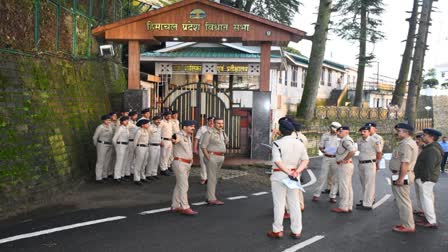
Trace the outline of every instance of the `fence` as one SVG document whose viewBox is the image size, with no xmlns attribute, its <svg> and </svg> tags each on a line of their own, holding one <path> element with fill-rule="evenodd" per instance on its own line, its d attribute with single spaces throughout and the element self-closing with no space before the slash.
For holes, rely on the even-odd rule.
<svg viewBox="0 0 448 252">
<path fill-rule="evenodd" d="M 400 111 L 390 109 L 378 108 L 370 108 L 350 107 L 322 106 L 316 107 L 315 116 L 318 119 L 344 119 L 348 118 L 355 119 L 378 120 L 391 119 L 399 119 L 403 118 L 403 113 Z"/>
</svg>

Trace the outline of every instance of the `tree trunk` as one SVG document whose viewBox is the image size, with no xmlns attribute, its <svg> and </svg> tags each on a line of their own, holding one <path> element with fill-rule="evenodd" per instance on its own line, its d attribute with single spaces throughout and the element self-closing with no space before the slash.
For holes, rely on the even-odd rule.
<svg viewBox="0 0 448 252">
<path fill-rule="evenodd" d="M 304 120 L 309 120 L 313 119 L 316 102 L 324 57 L 328 31 L 328 27 L 330 19 L 332 0 L 320 0 L 317 22 L 315 26 L 315 31 L 312 40 L 312 47 L 308 69 L 301 101 L 298 108 L 297 116 L 306 119 Z"/>
<path fill-rule="evenodd" d="M 409 77 L 409 72 L 411 64 L 412 56 L 413 49 L 414 45 L 417 23 L 419 0 L 414 0 L 412 12 L 411 17 L 407 20 L 409 23 L 409 28 L 405 48 L 402 58 L 402 60 L 398 78 L 396 81 L 396 84 L 391 103 L 393 105 L 397 105 L 401 108 L 403 104 L 404 97 L 406 90 L 406 84 Z"/>
<path fill-rule="evenodd" d="M 405 117 L 410 125 L 415 126 L 415 124 L 417 113 L 417 97 L 419 94 L 418 92 L 420 88 L 422 81 L 422 75 L 425 52 L 427 39 L 430 23 L 430 15 L 431 13 L 433 0 L 423 0 L 423 2 L 417 36 L 416 45 L 413 58 L 413 62 L 410 81 L 409 80 L 408 95 L 406 105 Z"/>
<path fill-rule="evenodd" d="M 361 107 L 363 100 L 363 87 L 364 79 L 365 67 L 367 63 L 366 54 L 367 31 L 367 9 L 365 1 L 361 1 L 361 13 L 360 36 L 359 40 L 360 44 L 359 51 L 357 78 L 355 98 L 354 102 L 354 106 Z"/>
</svg>

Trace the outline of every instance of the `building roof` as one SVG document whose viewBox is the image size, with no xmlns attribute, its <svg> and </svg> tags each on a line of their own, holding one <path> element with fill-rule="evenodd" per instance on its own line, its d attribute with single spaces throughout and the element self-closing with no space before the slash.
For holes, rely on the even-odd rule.
<svg viewBox="0 0 448 252">
<path fill-rule="evenodd" d="M 285 52 L 285 54 L 291 57 L 296 62 L 308 65 L 309 63 L 309 58 L 305 56 L 292 53 L 288 52 Z M 340 70 L 344 72 L 347 67 L 345 65 L 328 60 L 325 60 L 324 58 L 323 64 L 327 66 L 335 68 Z"/>
<path fill-rule="evenodd" d="M 248 53 L 243 51 L 228 47 L 188 47 L 177 50 L 169 52 L 146 52 L 141 54 L 141 57 L 157 57 L 166 58 L 164 57 L 173 58 L 226 58 L 234 58 L 249 59 L 247 58 L 259 59 L 262 54 L 256 53 Z M 276 54 L 271 54 L 271 58 L 280 58 L 280 55 Z"/>
</svg>

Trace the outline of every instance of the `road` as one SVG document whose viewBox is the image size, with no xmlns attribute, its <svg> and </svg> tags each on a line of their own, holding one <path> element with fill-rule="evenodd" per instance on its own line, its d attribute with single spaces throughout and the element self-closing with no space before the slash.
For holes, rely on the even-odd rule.
<svg viewBox="0 0 448 252">
<path fill-rule="evenodd" d="M 166 211 L 169 202 L 132 207 L 113 207 L 69 212 L 6 225 L 0 227 L 0 251 L 128 251 L 285 251 L 334 251 L 448 251 L 448 198 L 445 194 L 448 190 L 448 175 L 444 173 L 436 186 L 437 212 L 440 228 L 435 230 L 417 227 L 417 233 L 405 234 L 394 233 L 391 229 L 399 220 L 391 192 L 387 179 L 391 174 L 385 170 L 380 170 L 377 176 L 377 184 L 376 201 L 384 201 L 372 211 L 361 211 L 354 209 L 352 214 L 337 214 L 329 211 L 334 205 L 325 200 L 326 195 L 322 196 L 321 201 L 317 203 L 311 201 L 314 184 L 306 188 L 305 199 L 305 210 L 303 214 L 303 236 L 299 241 L 287 237 L 277 240 L 270 240 L 265 234 L 270 230 L 272 222 L 272 196 L 268 185 L 239 186 L 246 176 L 223 182 L 221 197 L 226 203 L 222 206 L 213 206 L 201 205 L 192 207 L 200 213 L 196 217 L 184 216 Z M 360 199 L 360 190 L 359 179 L 355 169 L 353 180 L 355 202 Z M 189 199 L 193 203 L 202 203 L 203 197 L 194 197 Z M 38 231 L 44 231 L 40 235 L 29 237 L 17 235 L 32 234 Z M 317 163 L 310 169 L 317 176 L 319 172 Z M 89 221 L 100 221 L 79 227 L 68 226 L 76 224 L 84 225 Z M 285 220 L 285 232 L 289 233 L 289 221 Z M 55 228 L 66 229 L 46 234 Z"/>
</svg>

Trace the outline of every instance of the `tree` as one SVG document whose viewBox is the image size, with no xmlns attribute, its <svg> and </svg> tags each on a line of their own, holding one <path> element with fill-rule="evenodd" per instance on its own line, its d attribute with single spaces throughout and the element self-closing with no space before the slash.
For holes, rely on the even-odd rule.
<svg viewBox="0 0 448 252">
<path fill-rule="evenodd" d="M 419 4 L 419 0 L 414 0 L 413 5 L 411 17 L 405 20 L 409 22 L 409 27 L 406 42 L 405 49 L 403 55 L 398 78 L 395 83 L 396 85 L 393 93 L 393 97 L 391 103 L 393 105 L 398 105 L 400 108 L 403 104 L 404 97 L 406 90 L 406 86 L 409 76 L 409 72 L 411 64 L 413 48 L 414 47 L 415 35 L 417 27 L 418 12 Z"/>
<path fill-rule="evenodd" d="M 304 89 L 301 101 L 298 108 L 297 116 L 307 120 L 313 119 L 320 79 L 324 57 L 329 23 L 332 10 L 332 0 L 320 0 L 317 21 L 315 25 L 315 31 L 312 37 L 312 47 L 309 65 L 305 81 Z"/>
<path fill-rule="evenodd" d="M 358 69 L 355 99 L 354 106 L 361 106 L 363 97 L 363 88 L 365 68 L 374 58 L 373 52 L 368 55 L 366 53 L 367 42 L 374 43 L 385 37 L 382 32 L 377 29 L 383 24 L 379 17 L 384 11 L 383 4 L 383 0 L 339 0 L 334 8 L 338 11 L 340 18 L 336 27 L 336 33 L 342 38 L 349 40 L 359 41 Z"/>
<path fill-rule="evenodd" d="M 435 79 L 437 75 L 437 70 L 434 68 L 430 68 L 432 69 L 429 69 L 425 75 L 425 78 L 431 79 Z"/>
<path fill-rule="evenodd" d="M 433 78 L 429 78 L 431 79 L 425 79 L 423 82 L 423 88 L 432 88 L 436 87 L 439 83 L 437 79 Z"/>
<path fill-rule="evenodd" d="M 415 126 L 415 124 L 417 113 L 417 106 L 418 100 L 417 100 L 420 88 L 422 84 L 422 75 L 424 62 L 424 58 L 427 45 L 427 38 L 429 30 L 430 22 L 430 17 L 432 9 L 433 0 L 423 0 L 422 8 L 420 16 L 418 31 L 417 36 L 416 45 L 413 58 L 413 63 L 411 73 L 411 77 L 409 82 L 408 91 L 408 95 L 406 105 L 405 117 L 410 125 Z"/>
</svg>

